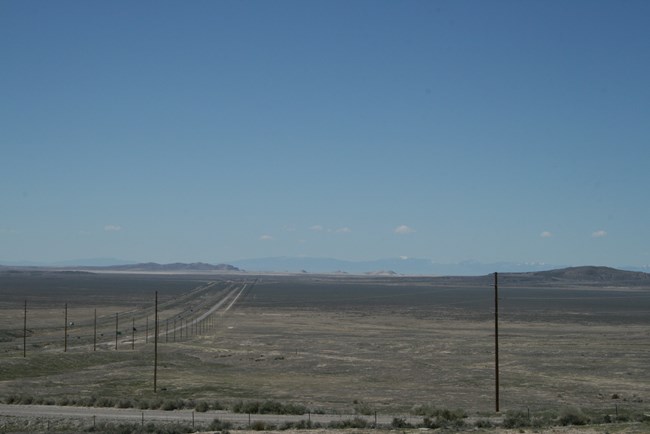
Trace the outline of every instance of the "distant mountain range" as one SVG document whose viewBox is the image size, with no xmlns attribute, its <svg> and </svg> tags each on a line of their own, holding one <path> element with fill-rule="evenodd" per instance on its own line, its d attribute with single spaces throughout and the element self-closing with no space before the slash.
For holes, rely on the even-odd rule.
<svg viewBox="0 0 650 434">
<path fill-rule="evenodd" d="M 475 261 L 465 261 L 457 263 L 438 263 L 427 259 L 398 257 L 368 261 L 349 261 L 327 258 L 295 257 L 270 257 L 232 261 L 228 262 L 241 269 L 252 271 L 299 272 L 320 273 L 344 273 L 359 274 L 383 272 L 410 275 L 455 275 L 459 276 L 478 275 L 484 275 L 495 271 L 510 272 L 523 272 L 548 270 L 563 267 L 549 264 L 531 263 L 512 263 L 508 262 L 488 263 L 482 263 Z"/>
<path fill-rule="evenodd" d="M 202 262 L 161 264 L 153 262 L 139 263 L 114 259 L 97 259 L 48 263 L 12 263 L 6 262 L 2 265 L 13 267 L 20 266 L 72 269 L 155 272 L 190 271 L 225 271 L 309 273 L 318 273 L 384 275 L 470 276 L 483 276 L 494 272 L 522 274 L 535 278 L 534 273 L 549 272 L 543 278 L 564 279 L 571 277 L 566 273 L 577 273 L 588 279 L 588 270 L 595 268 L 601 271 L 607 267 L 575 267 L 569 268 L 565 265 L 557 265 L 538 263 L 520 263 L 506 262 L 484 263 L 473 261 L 466 261 L 455 263 L 438 263 L 428 259 L 400 257 L 367 261 L 350 261 L 327 258 L 295 257 L 270 257 L 232 261 L 214 265 Z M 646 272 L 650 271 L 649 267 L 618 267 L 626 271 Z M 606 274 L 598 273 L 600 280 L 606 279 Z M 567 270 L 562 274 L 557 270 Z"/>
<path fill-rule="evenodd" d="M 650 288 L 650 274 L 642 272 L 629 271 L 599 266 L 579 266 L 544 271 L 514 272 L 499 272 L 499 282 L 508 286 L 531 287 L 589 287 Z M 246 271 L 227 264 L 214 264 L 198 263 L 176 263 L 168 264 L 146 263 L 99 267 L 48 267 L 26 266 L 6 266 L 0 265 L 0 276 L 9 274 L 30 273 L 86 273 L 111 271 L 115 272 L 170 273 L 198 273 L 203 272 L 226 273 L 230 272 L 241 273 L 255 273 L 255 271 Z M 428 279 L 442 281 L 459 285 L 473 284 L 492 285 L 492 271 L 481 275 L 465 275 L 417 276 L 403 277 L 407 279 Z M 367 272 L 362 275 L 357 274 L 348 278 L 352 279 L 365 278 L 383 278 L 394 279 L 398 274 L 392 271 L 381 270 L 374 272 Z M 331 280 L 351 273 L 341 272 L 328 273 Z M 318 278 L 324 279 L 328 277 L 324 274 L 320 274 Z M 307 273 L 303 271 L 297 274 Z"/>
<path fill-rule="evenodd" d="M 415 275 L 462 276 L 479 276 L 497 272 L 517 273 L 547 271 L 568 268 L 568 264 L 551 264 L 531 262 L 504 262 L 484 263 L 476 261 L 463 261 L 455 263 L 445 263 L 435 262 L 429 259 L 402 257 L 365 261 L 350 261 L 327 258 L 297 257 L 270 257 L 230 261 L 229 263 L 243 270 L 256 271 L 327 273 L 373 274 L 373 273 Z M 627 271 L 650 272 L 650 267 L 639 267 L 625 266 L 619 268 Z"/>
</svg>

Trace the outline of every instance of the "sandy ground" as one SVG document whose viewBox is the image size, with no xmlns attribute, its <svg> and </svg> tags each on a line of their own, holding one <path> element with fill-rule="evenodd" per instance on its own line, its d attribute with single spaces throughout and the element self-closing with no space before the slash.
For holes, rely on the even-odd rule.
<svg viewBox="0 0 650 434">
<path fill-rule="evenodd" d="M 305 405 L 316 411 L 352 413 L 362 409 L 388 417 L 408 414 L 417 406 L 465 410 L 471 416 L 491 414 L 494 409 L 494 331 L 488 296 L 479 290 L 455 292 L 456 288 L 398 287 L 387 289 L 372 283 L 358 291 L 339 285 L 317 287 L 304 296 L 300 285 L 282 295 L 284 281 L 274 287 L 261 284 L 243 294 L 228 312 L 212 311 L 209 327 L 182 339 L 168 336 L 159 345 L 158 394 L 152 392 L 153 345 L 139 334 L 133 351 L 128 336 L 120 338 L 120 351 L 113 350 L 113 320 L 110 316 L 103 326 L 104 335 L 97 352 L 92 352 L 92 304 L 78 299 L 71 313 L 84 320 L 69 331 L 75 343 L 63 354 L 59 329 L 46 327 L 60 323 L 61 310 L 45 306 L 36 310 L 45 332 L 31 336 L 28 357 L 23 359 L 19 338 L 0 343 L 0 398 L 15 394 L 55 399 L 72 396 L 141 400 L 177 398 L 220 401 L 227 404 L 240 400 L 274 400 Z M 500 400 L 502 411 L 530 411 L 532 415 L 572 407 L 587 409 L 601 415 L 631 412 L 649 413 L 650 323 L 646 314 L 650 305 L 644 292 L 619 290 L 587 291 L 561 300 L 562 293 L 520 293 L 504 290 L 500 321 Z M 190 311 L 196 318 L 218 304 L 222 293 L 211 292 L 215 287 L 204 284 L 185 296 L 167 300 L 161 313 L 164 320 Z M 116 300 L 104 297 L 106 311 L 130 308 L 140 332 L 153 312 L 150 306 L 140 310 L 136 297 L 121 307 Z M 572 431 L 564 428 L 536 432 L 637 432 L 638 426 L 607 426 Z M 21 322 L 21 304 L 12 309 L 2 309 L 2 322 Z M 224 283 L 219 290 L 233 294 L 233 287 Z"/>
</svg>

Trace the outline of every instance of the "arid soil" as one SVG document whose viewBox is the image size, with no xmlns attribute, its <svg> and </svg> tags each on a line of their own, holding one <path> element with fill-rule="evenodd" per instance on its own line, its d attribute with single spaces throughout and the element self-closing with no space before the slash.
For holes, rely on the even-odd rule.
<svg viewBox="0 0 650 434">
<path fill-rule="evenodd" d="M 69 313 L 76 319 L 67 353 L 62 351 L 62 309 L 51 305 L 53 297 L 63 301 L 65 287 L 27 301 L 39 320 L 31 319 L 27 358 L 23 358 L 21 321 L 23 307 L 18 294 L 1 305 L 4 342 L 0 343 L 0 397 L 24 395 L 56 400 L 66 397 L 107 397 L 134 401 L 175 398 L 218 401 L 226 405 L 241 400 L 273 400 L 302 404 L 314 411 L 395 415 L 407 415 L 419 407 L 461 409 L 473 417 L 495 415 L 495 380 L 494 295 L 489 278 L 472 280 L 467 284 L 423 278 L 411 279 L 283 276 L 241 277 L 163 277 L 168 292 L 161 293 L 160 331 L 157 379 L 157 393 L 153 394 L 153 309 L 150 290 L 157 281 L 152 276 L 144 293 L 126 290 L 139 284 L 122 276 L 115 281 L 125 290 L 112 297 L 103 288 L 97 297 L 91 283 L 86 292 L 77 291 Z M 630 412 L 648 413 L 650 398 L 650 288 L 529 287 L 503 284 L 499 296 L 500 412 L 525 411 L 533 415 L 575 406 L 601 415 Z M 133 320 L 138 331 L 133 345 L 128 326 L 118 338 L 120 347 L 115 351 L 113 316 L 105 312 L 97 351 L 93 351 L 92 315 L 96 306 L 101 312 L 122 311 L 127 325 Z M 215 309 L 200 325 L 192 324 L 227 296 L 243 290 L 229 310 Z M 190 322 L 181 333 L 181 316 Z M 145 340 L 146 320 L 151 328 Z M 569 433 L 568 429 L 558 427 L 556 432 Z"/>
</svg>

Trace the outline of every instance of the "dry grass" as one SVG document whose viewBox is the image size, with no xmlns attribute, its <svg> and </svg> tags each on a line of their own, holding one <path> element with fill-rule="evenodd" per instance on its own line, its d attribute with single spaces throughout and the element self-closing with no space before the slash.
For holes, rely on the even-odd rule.
<svg viewBox="0 0 650 434">
<path fill-rule="evenodd" d="M 92 298 L 83 302 L 77 298 L 74 314 L 79 324 L 72 333 L 81 336 L 66 354 L 61 351 L 60 329 L 47 329 L 60 322 L 61 309 L 40 309 L 39 340 L 31 337 L 28 358 L 22 359 L 21 338 L 0 344 L 0 396 L 19 394 L 57 398 L 68 396 L 102 396 L 117 399 L 191 398 L 233 402 L 240 399 L 273 400 L 303 404 L 314 410 L 349 412 L 363 404 L 366 411 L 405 414 L 418 405 L 464 409 L 471 414 L 490 414 L 494 408 L 494 340 L 489 299 L 468 302 L 467 293 L 418 282 L 408 301 L 399 296 L 405 289 L 391 280 L 391 289 L 377 296 L 374 280 L 348 298 L 331 298 L 326 287 L 307 282 L 313 292 L 294 303 L 289 295 L 277 298 L 267 292 L 283 286 L 281 281 L 268 286 L 260 282 L 225 316 L 216 315 L 213 330 L 181 342 L 160 343 L 159 394 L 153 395 L 153 344 L 145 345 L 141 334 L 132 352 L 128 335 L 120 339 L 120 351 L 113 351 L 110 317 L 104 326 L 105 334 L 97 352 L 92 353 L 91 332 Z M 604 321 L 590 311 L 567 314 L 560 304 L 548 303 L 529 313 L 508 300 L 503 302 L 501 326 L 501 409 L 537 412 L 571 406 L 590 409 L 603 414 L 626 410 L 647 411 L 650 394 L 646 368 L 650 359 L 650 320 L 633 318 L 618 322 L 614 311 Z M 170 294 L 162 318 L 169 317 L 217 294 L 206 291 L 184 298 Z M 139 299 L 133 294 L 124 305 L 114 299 L 106 311 L 144 309 L 135 317 L 140 330 L 150 309 L 146 304 L 148 292 Z M 5 326 L 20 319 L 22 305 L 3 306 L 1 323 Z M 186 291 L 206 283 L 186 277 Z M 435 305 L 436 294 L 444 294 L 447 305 Z M 420 291 L 434 301 L 418 304 Z M 111 298 L 104 294 L 102 300 L 110 302 Z"/>
</svg>

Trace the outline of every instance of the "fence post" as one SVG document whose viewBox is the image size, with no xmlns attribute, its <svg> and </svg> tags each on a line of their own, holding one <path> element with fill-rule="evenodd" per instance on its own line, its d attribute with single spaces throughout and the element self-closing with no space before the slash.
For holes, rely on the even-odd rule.
<svg viewBox="0 0 650 434">
<path fill-rule="evenodd" d="M 154 337 L 154 381 L 153 379 L 154 387 L 154 393 L 157 393 L 157 376 L 158 354 L 158 291 L 155 291 L 155 316 L 154 321 L 155 325 L 154 326 L 155 330 Z"/>
</svg>

